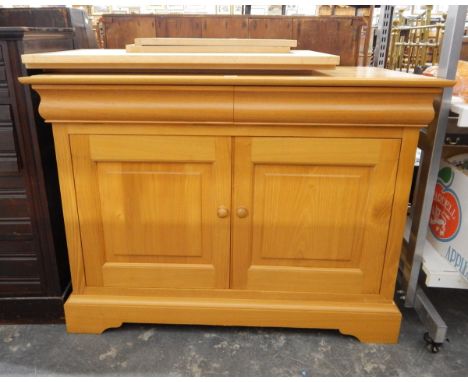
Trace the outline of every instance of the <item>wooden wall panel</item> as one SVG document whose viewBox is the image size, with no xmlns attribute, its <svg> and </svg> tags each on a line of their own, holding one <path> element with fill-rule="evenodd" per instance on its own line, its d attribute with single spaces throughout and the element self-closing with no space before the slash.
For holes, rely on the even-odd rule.
<svg viewBox="0 0 468 382">
<path fill-rule="evenodd" d="M 365 17 L 331 16 L 311 16 L 307 17 L 285 16 L 247 16 L 187 15 L 104 15 L 103 20 L 105 27 L 105 48 L 121 49 L 138 37 L 169 37 L 224 38 L 273 38 L 298 39 L 298 49 L 307 49 L 341 55 L 341 65 L 350 66 L 356 66 L 363 62 L 359 57 L 359 51 L 366 49 L 362 45 L 366 43 L 366 38 L 362 38 L 361 33 L 362 27 L 367 26 Z"/>
<path fill-rule="evenodd" d="M 135 38 L 140 37 L 153 37 L 156 35 L 155 18 L 154 16 L 139 16 L 135 17 L 130 15 L 126 17 L 111 17 L 105 21 L 106 36 L 105 41 L 105 48 L 112 49 L 124 49 L 126 44 L 133 43 Z"/>
<path fill-rule="evenodd" d="M 156 27 L 155 36 L 160 37 L 183 37 L 202 38 L 202 17 L 167 16 L 156 16 Z M 154 37 L 153 36 L 137 36 L 140 37 Z"/>
<path fill-rule="evenodd" d="M 309 17 L 295 18 L 293 28 L 293 39 L 297 39 L 298 44 L 297 49 L 308 49 L 338 55 L 340 56 L 340 65 L 347 66 L 353 66 L 358 65 L 359 53 L 359 45 L 361 41 L 360 31 L 365 22 L 363 18 L 355 17 L 336 17 L 330 16 L 328 17 Z"/>
<path fill-rule="evenodd" d="M 227 16 L 225 17 L 204 17 L 202 24 L 202 37 L 207 38 L 249 38 L 248 22 L 248 18 L 244 17 L 231 17 Z"/>
<path fill-rule="evenodd" d="M 249 20 L 249 38 L 270 38 L 287 39 L 291 39 L 293 34 L 293 19 L 288 17 L 289 18 L 269 17 L 270 18 L 251 17 Z"/>
</svg>

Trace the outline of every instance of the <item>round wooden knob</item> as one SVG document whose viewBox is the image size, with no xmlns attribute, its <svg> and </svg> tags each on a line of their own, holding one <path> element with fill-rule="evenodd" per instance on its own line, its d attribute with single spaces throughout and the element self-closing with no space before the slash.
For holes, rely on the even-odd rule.
<svg viewBox="0 0 468 382">
<path fill-rule="evenodd" d="M 242 207 L 241 207 L 236 210 L 236 212 L 238 217 L 240 218 L 244 218 L 248 216 L 248 210 L 246 208 Z"/>
<path fill-rule="evenodd" d="M 224 218 L 228 216 L 229 215 L 229 211 L 226 207 L 222 206 L 218 208 L 217 212 L 217 216 L 220 218 Z"/>
</svg>

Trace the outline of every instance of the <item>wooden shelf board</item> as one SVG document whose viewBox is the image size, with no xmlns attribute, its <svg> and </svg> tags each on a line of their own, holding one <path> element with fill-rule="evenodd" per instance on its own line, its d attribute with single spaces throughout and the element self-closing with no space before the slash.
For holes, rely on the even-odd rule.
<svg viewBox="0 0 468 382">
<path fill-rule="evenodd" d="M 228 38 L 135 38 L 135 45 L 160 46 L 211 46 L 254 46 L 297 47 L 297 40 L 279 39 L 250 39 Z"/>
<path fill-rule="evenodd" d="M 319 67 L 333 68 L 339 64 L 339 57 L 334 55 L 311 51 L 294 50 L 289 53 L 158 53 L 128 53 L 121 49 L 96 49 L 53 52 L 42 54 L 29 54 L 21 56 L 27 68 L 46 69 L 78 69 L 82 68 L 91 69 L 184 69 L 253 69 L 310 70 Z"/>
</svg>

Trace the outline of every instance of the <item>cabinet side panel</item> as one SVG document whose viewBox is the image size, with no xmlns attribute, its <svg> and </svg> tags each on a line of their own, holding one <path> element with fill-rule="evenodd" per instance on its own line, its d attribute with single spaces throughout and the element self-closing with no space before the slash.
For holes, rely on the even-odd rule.
<svg viewBox="0 0 468 382">
<path fill-rule="evenodd" d="M 419 135 L 419 131 L 416 129 L 408 128 L 403 131 L 403 136 L 397 173 L 396 184 L 392 209 L 389 235 L 387 243 L 380 294 L 384 297 L 389 299 L 393 299 L 395 285 L 402 245 L 403 235 L 407 214 L 409 195 L 414 167 L 414 162 Z"/>
<path fill-rule="evenodd" d="M 83 291 L 85 286 L 84 266 L 83 262 L 79 222 L 76 201 L 76 194 L 73 173 L 73 169 L 70 148 L 69 135 L 66 127 L 58 125 L 54 125 L 53 130 L 59 178 L 66 235 L 71 276 L 74 293 L 79 293 Z"/>
</svg>

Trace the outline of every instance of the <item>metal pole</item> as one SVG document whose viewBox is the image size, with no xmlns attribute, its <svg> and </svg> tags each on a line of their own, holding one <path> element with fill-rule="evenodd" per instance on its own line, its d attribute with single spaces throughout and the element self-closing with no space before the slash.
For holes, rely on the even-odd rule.
<svg viewBox="0 0 468 382">
<path fill-rule="evenodd" d="M 377 34 L 376 45 L 374 49 L 372 65 L 376 67 L 385 67 L 387 56 L 392 25 L 392 18 L 393 14 L 394 6 L 380 6 L 379 24 Z"/>
<path fill-rule="evenodd" d="M 411 233 L 408 245 L 408 254 L 413 254 L 412 259 L 411 273 L 409 278 L 405 302 L 405 307 L 414 307 L 419 276 L 422 264 L 423 252 L 437 177 L 447 125 L 452 93 L 452 88 L 445 88 L 441 96 L 434 136 L 431 147 L 424 148 L 415 194 L 417 198 L 415 205 L 412 211 L 412 222 Z M 449 79 L 455 79 L 457 66 L 463 39 L 467 6 L 449 6 L 439 65 L 438 77 Z"/>
</svg>

